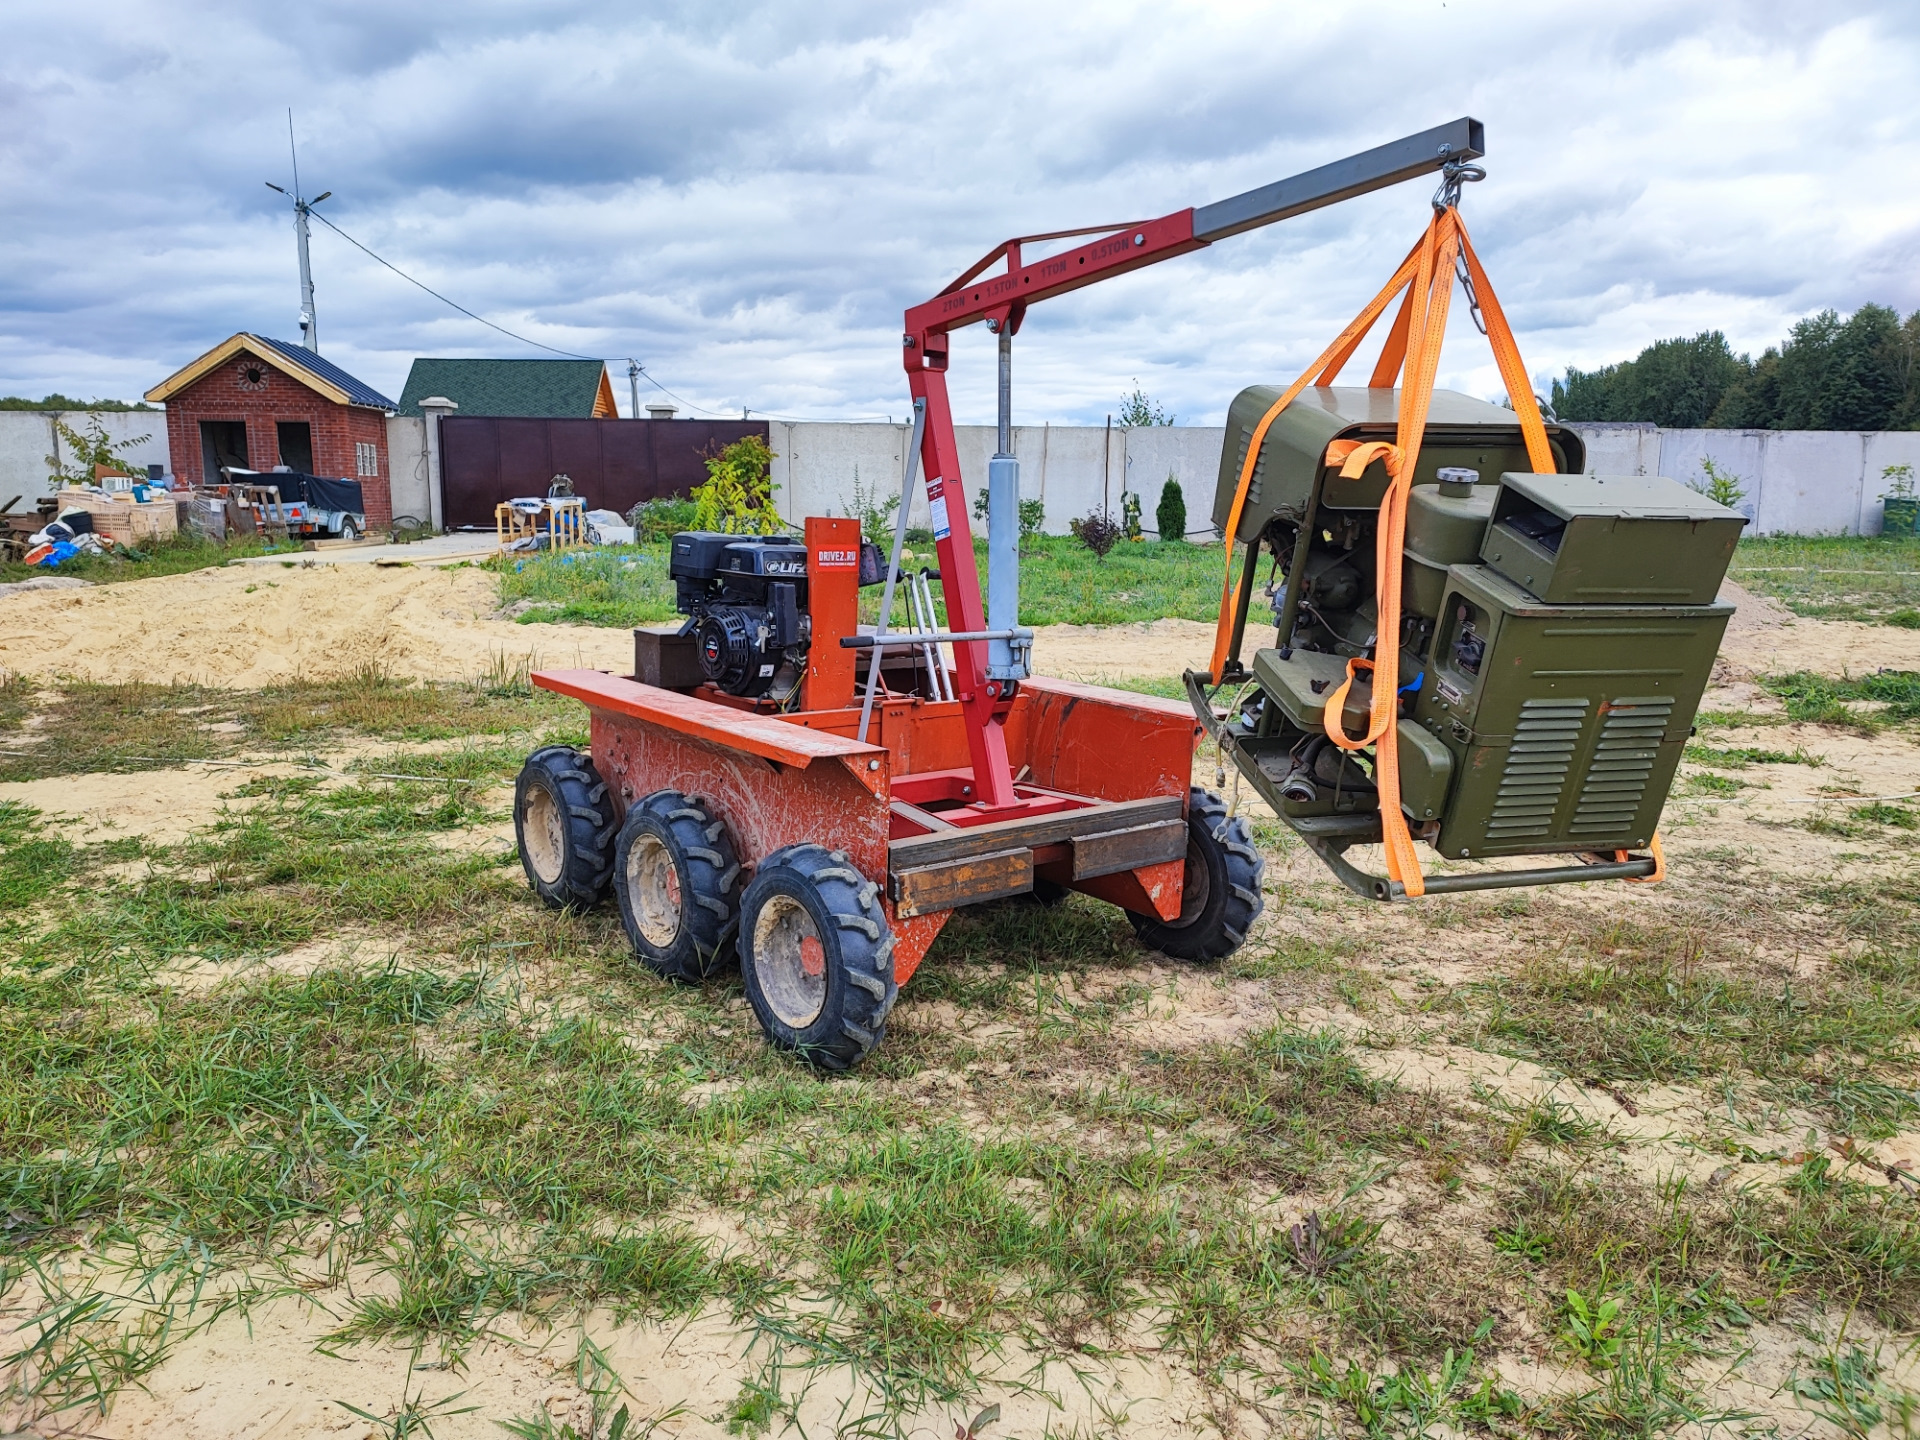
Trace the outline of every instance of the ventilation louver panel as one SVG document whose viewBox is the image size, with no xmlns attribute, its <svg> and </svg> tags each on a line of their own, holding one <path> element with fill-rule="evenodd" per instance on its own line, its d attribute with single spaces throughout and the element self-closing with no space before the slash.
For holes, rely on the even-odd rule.
<svg viewBox="0 0 1920 1440">
<path fill-rule="evenodd" d="M 1631 828 L 1643 801 L 1671 717 L 1673 702 L 1670 697 L 1620 698 L 1606 706 L 1598 740 L 1584 780 L 1570 830 L 1574 836 L 1584 838 L 1605 833 L 1618 837 Z"/>
<path fill-rule="evenodd" d="M 1497 796 L 1487 826 L 1488 840 L 1495 842 L 1547 836 L 1567 785 L 1572 760 L 1586 722 L 1589 700 L 1583 698 L 1524 701 L 1508 751 Z"/>
<path fill-rule="evenodd" d="M 1257 511 L 1261 500 L 1266 459 L 1266 447 L 1264 443 L 1255 462 L 1253 474 L 1248 486 L 1247 505 Z M 1253 427 L 1243 428 L 1238 449 L 1236 476 L 1244 471 L 1247 452 L 1252 440 Z"/>
</svg>

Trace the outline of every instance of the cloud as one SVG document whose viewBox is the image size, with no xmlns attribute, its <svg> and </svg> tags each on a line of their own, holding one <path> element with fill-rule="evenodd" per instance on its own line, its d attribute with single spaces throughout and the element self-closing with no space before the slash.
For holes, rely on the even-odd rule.
<svg viewBox="0 0 1920 1440">
<path fill-rule="evenodd" d="M 1873 301 L 1920 309 L 1920 106 L 1920 33 L 1907 7 L 1626 1 L 1603 8 L 1441 0 L 1314 8 L 1185 0 L 1090 7 L 1025 3 L 658 4 L 615 12 L 589 4 L 95 5 L 85 13 L 32 1 L 12 7 L 0 78 L 0 391 L 135 394 L 234 329 L 297 334 L 294 252 L 286 204 L 260 182 L 287 183 L 286 107 L 296 110 L 303 183 L 340 227 L 402 268 L 504 326 L 564 350 L 641 359 L 666 386 L 708 411 L 815 415 L 900 414 L 899 317 L 1006 235 L 1153 214 L 1222 197 L 1464 113 L 1487 123 L 1490 179 L 1469 191 L 1465 212 L 1536 376 L 1628 356 L 1653 339 L 1715 327 L 1756 351 L 1809 311 Z M 1098 421 L 1136 379 L 1186 421 L 1215 421 L 1242 385 L 1288 379 L 1381 283 L 1425 219 L 1426 185 L 1409 183 L 1036 307 L 1016 344 L 1016 407 L 1022 418 Z M 535 354 L 445 308 L 322 228 L 312 243 L 324 352 L 391 394 L 415 355 Z M 952 384 L 961 419 L 991 415 L 991 340 L 978 330 L 957 337 Z M 1457 312 L 1442 381 L 1487 395 L 1499 384 L 1482 343 Z"/>
</svg>

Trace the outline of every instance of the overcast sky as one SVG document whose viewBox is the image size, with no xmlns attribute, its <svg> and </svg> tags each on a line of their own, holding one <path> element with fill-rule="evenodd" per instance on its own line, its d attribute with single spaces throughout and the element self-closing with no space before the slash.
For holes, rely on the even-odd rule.
<svg viewBox="0 0 1920 1440">
<path fill-rule="evenodd" d="M 1716 327 L 1756 354 L 1803 314 L 1873 301 L 1920 309 L 1920 5 L 1446 0 L 1358 5 L 922 3 L 906 0 L 600 5 L 572 3 L 61 4 L 11 0 L 0 73 L 0 393 L 133 397 L 235 330 L 297 339 L 298 279 L 289 207 L 262 182 L 290 185 L 286 107 L 293 106 L 306 192 L 334 191 L 321 210 L 370 249 L 483 316 L 559 349 L 613 358 L 623 412 L 627 355 L 700 411 L 850 418 L 903 413 L 899 317 L 1008 235 L 1145 217 L 1223 197 L 1461 115 L 1485 122 L 1490 179 L 1468 191 L 1464 212 L 1536 378 L 1629 356 L 1654 339 Z M 1242 385 L 1288 381 L 1375 290 L 1425 222 L 1430 184 L 1416 181 L 1038 306 L 1016 342 L 1016 418 L 1099 422 L 1136 380 L 1187 423 L 1217 423 Z M 413 356 L 538 355 L 425 295 L 319 226 L 312 243 L 322 353 L 396 398 Z M 956 338 L 952 383 L 961 420 L 991 419 L 991 339 L 979 326 Z M 1441 383 L 1491 397 L 1499 386 L 1482 339 L 1455 326 Z"/>
</svg>

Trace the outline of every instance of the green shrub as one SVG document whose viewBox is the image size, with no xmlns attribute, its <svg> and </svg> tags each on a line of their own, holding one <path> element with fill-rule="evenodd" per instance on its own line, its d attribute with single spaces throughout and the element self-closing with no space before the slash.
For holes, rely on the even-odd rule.
<svg viewBox="0 0 1920 1440">
<path fill-rule="evenodd" d="M 1104 560 L 1107 555 L 1123 537 L 1122 527 L 1109 516 L 1096 510 L 1084 518 L 1071 521 L 1070 526 L 1073 535 L 1098 558 Z"/>
<path fill-rule="evenodd" d="M 758 436 L 746 436 L 718 451 L 709 451 L 703 458 L 710 478 L 691 493 L 696 506 L 694 529 L 741 534 L 772 534 L 784 529 L 784 523 L 773 507 L 770 462 L 776 456 Z"/>
<path fill-rule="evenodd" d="M 891 548 L 901 497 L 898 493 L 881 495 L 878 489 L 864 486 L 856 465 L 853 480 L 851 506 L 848 515 L 861 521 L 863 539 L 885 551 Z M 985 513 L 976 505 L 976 515 Z"/>
<path fill-rule="evenodd" d="M 1041 533 L 1045 518 L 1045 501 L 1036 498 L 1019 500 L 1019 541 L 1022 554 L 1029 550 L 1028 542 Z M 977 495 L 972 508 L 972 515 L 983 527 L 979 533 L 984 537 L 984 527 L 989 517 L 988 493 L 984 488 Z"/>
<path fill-rule="evenodd" d="M 1187 519 L 1184 495 L 1175 476 L 1170 473 L 1163 486 L 1156 510 L 1156 522 L 1159 538 L 1164 541 L 1183 541 L 1187 531 Z"/>
<path fill-rule="evenodd" d="M 698 506 L 691 497 L 667 496 L 641 502 L 628 513 L 627 520 L 636 530 L 636 539 L 642 543 L 670 540 L 673 535 L 696 528 Z"/>
<path fill-rule="evenodd" d="M 1700 481 L 1690 482 L 1690 488 L 1719 504 L 1731 508 L 1736 507 L 1746 494 L 1740 478 L 1730 470 L 1718 466 L 1709 458 L 1704 458 L 1700 461 L 1703 477 Z"/>
<path fill-rule="evenodd" d="M 1024 548 L 1026 542 L 1039 535 L 1045 520 L 1045 501 L 1040 499 L 1027 499 L 1021 501 L 1019 507 L 1019 521 L 1020 537 Z"/>
</svg>

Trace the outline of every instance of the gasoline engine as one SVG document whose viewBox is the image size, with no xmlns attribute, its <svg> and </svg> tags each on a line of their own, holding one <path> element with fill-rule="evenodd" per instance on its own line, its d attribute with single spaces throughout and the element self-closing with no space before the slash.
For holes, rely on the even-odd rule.
<svg viewBox="0 0 1920 1440">
<path fill-rule="evenodd" d="M 792 694 L 802 677 L 810 636 L 806 614 L 807 554 L 804 543 L 790 536 L 748 536 L 709 532 L 684 532 L 673 536 L 669 573 L 676 586 L 676 608 L 688 618 L 680 633 L 694 638 L 702 673 L 718 688 L 737 697 L 785 699 Z"/>
</svg>

